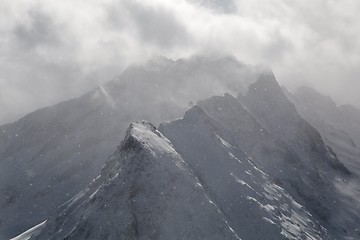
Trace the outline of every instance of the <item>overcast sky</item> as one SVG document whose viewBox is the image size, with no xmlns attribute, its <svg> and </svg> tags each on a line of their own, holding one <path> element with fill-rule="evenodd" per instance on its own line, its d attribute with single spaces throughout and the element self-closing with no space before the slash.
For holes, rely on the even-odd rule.
<svg viewBox="0 0 360 240">
<path fill-rule="evenodd" d="M 323 93 L 332 96 L 338 103 L 351 103 L 360 107 L 360 13 L 360 0 L 317 0 L 311 1 L 295 0 L 138 0 L 10 0 L 0 2 L 0 123 L 11 121 L 40 107 L 47 106 L 83 93 L 100 83 L 111 79 L 120 73 L 130 63 L 143 61 L 155 55 L 163 55 L 174 59 L 202 53 L 221 54 L 233 54 L 241 61 L 254 65 L 260 63 L 269 65 L 274 71 L 279 82 L 291 89 L 303 84 L 314 87 Z"/>
</svg>

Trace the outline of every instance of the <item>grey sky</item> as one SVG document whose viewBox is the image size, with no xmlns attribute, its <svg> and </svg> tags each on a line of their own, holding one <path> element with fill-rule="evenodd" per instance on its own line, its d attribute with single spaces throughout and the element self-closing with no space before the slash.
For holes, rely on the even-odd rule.
<svg viewBox="0 0 360 240">
<path fill-rule="evenodd" d="M 163 55 L 173 58 L 185 57 L 194 53 L 233 54 L 241 61 L 251 64 L 263 63 L 271 66 L 280 82 L 291 89 L 303 84 L 312 86 L 325 94 L 330 95 L 340 103 L 348 102 L 360 107 L 360 28 L 360 0 L 320 0 L 314 1 L 292 0 L 271 0 L 267 1 L 253 0 L 153 0 L 146 1 L 134 0 L 31 0 L 0 1 L 0 123 L 5 123 L 37 108 L 48 105 L 76 96 L 117 75 L 131 62 L 141 62 L 155 55 Z"/>
</svg>

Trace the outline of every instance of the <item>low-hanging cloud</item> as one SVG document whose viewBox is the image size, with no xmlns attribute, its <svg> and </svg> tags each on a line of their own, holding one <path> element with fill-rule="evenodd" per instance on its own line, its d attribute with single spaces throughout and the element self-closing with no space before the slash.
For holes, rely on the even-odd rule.
<svg viewBox="0 0 360 240">
<path fill-rule="evenodd" d="M 231 54 L 243 61 L 252 64 L 262 63 L 272 67 L 280 82 L 291 89 L 303 84 L 312 86 L 336 99 L 339 103 L 348 102 L 359 106 L 360 96 L 357 92 L 360 87 L 359 77 L 360 55 L 360 30 L 358 26 L 360 6 L 360 2 L 356 0 L 320 0 L 311 2 L 298 0 L 291 1 L 279 0 L 264 1 L 256 0 L 176 0 L 153 0 L 149 1 L 129 0 L 66 0 L 62 1 L 46 0 L 0 1 L 0 123 L 13 120 L 25 113 L 78 95 L 92 88 L 98 84 L 113 78 L 132 62 L 143 62 L 155 55 L 163 55 L 173 58 L 185 57 L 195 54 Z"/>
</svg>

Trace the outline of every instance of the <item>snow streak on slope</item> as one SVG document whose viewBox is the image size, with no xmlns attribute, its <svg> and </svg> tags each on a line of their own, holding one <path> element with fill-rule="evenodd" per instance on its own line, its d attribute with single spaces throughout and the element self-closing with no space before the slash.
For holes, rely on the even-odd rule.
<svg viewBox="0 0 360 240">
<path fill-rule="evenodd" d="M 39 234 L 39 233 L 45 225 L 47 221 L 45 221 L 41 223 L 28 230 L 16 237 L 9 240 L 29 240 L 31 237 L 36 235 Z"/>
<path fill-rule="evenodd" d="M 98 177 L 90 185 L 71 200 L 61 207 L 63 209 L 57 217 L 50 219 L 40 235 L 34 236 L 35 239 L 165 239 L 239 239 L 226 221 L 225 217 L 205 192 L 203 187 L 196 177 L 184 162 L 181 156 L 176 152 L 171 144 L 154 126 L 147 122 L 139 122 L 131 125 L 128 130 L 125 139 L 115 154 L 110 158 Z"/>
</svg>

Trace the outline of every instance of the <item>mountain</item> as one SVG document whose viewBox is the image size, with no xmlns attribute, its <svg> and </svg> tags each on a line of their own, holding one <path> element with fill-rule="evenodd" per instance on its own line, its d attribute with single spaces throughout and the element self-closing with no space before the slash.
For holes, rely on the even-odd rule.
<svg viewBox="0 0 360 240">
<path fill-rule="evenodd" d="M 277 239 L 358 239 L 359 232 L 357 224 L 360 220 L 358 173 L 343 160 L 341 149 L 333 147 L 324 132 L 315 125 L 301 112 L 292 95 L 280 87 L 271 71 L 249 67 L 230 57 L 216 59 L 197 56 L 189 59 L 171 60 L 159 57 L 142 66 L 130 66 L 118 79 L 98 88 L 79 98 L 32 113 L 17 122 L 0 127 L 0 168 L 2 172 L 0 185 L 3 197 L 0 201 L 0 237 L 7 239 L 47 219 L 46 223 L 25 232 L 23 236 L 33 235 L 32 239 L 113 239 L 122 238 L 137 239 L 210 238 Z M 160 126 L 158 131 L 152 124 L 142 121 L 130 126 L 120 147 L 108 160 L 109 155 L 123 136 L 129 123 L 140 119 L 147 119 Z M 354 157 L 352 164 L 359 166 Z M 97 173 L 103 164 L 101 174 Z"/>
<path fill-rule="evenodd" d="M 360 123 L 360 110 L 350 105 L 343 105 L 337 106 L 335 102 L 329 97 L 321 94 L 315 90 L 308 87 L 299 87 L 293 95 L 295 105 L 297 105 L 301 113 L 308 118 L 318 126 L 321 121 L 325 122 L 330 125 L 336 129 L 346 131 L 351 137 L 354 141 L 353 146 L 360 146 L 360 129 L 359 131 Z M 310 118 L 310 114 L 313 116 Z M 300 104 L 302 107 L 301 109 Z"/>
<path fill-rule="evenodd" d="M 344 164 L 352 173 L 352 177 L 344 179 L 336 178 L 334 182 L 337 192 L 340 192 L 342 197 L 338 200 L 343 205 L 342 209 L 343 213 L 341 214 L 352 221 L 360 216 L 360 168 L 359 161 L 360 157 L 359 140 L 359 129 L 360 111 L 351 105 L 345 105 L 337 106 L 335 102 L 329 97 L 321 94 L 315 90 L 308 87 L 302 87 L 291 93 L 284 88 L 284 91 L 288 97 L 294 104 L 301 115 L 305 119 L 318 129 L 325 141 Z M 354 225 L 348 223 L 343 225 L 348 225 L 347 229 L 354 229 L 355 234 L 359 234 L 359 229 Z"/>
<path fill-rule="evenodd" d="M 203 187 L 197 178 L 171 144 L 152 124 L 145 121 L 131 124 L 127 131 L 125 138 L 113 156 L 108 159 L 100 174 L 88 187 L 62 206 L 62 210 L 58 217 L 51 219 L 42 230 L 34 239 L 186 239 L 239 239 L 226 222 L 225 217 L 207 195 Z"/>
<path fill-rule="evenodd" d="M 288 98 L 277 82 L 273 74 L 265 73 L 259 80 L 250 86 L 248 94 L 244 97 L 240 96 L 239 98 L 255 118 L 264 125 L 266 130 L 276 135 L 285 142 L 298 155 L 301 160 L 300 164 L 305 171 L 299 171 L 302 180 L 300 188 L 295 185 L 295 190 L 300 189 L 298 196 L 304 200 L 304 202 L 295 197 L 296 193 L 292 195 L 301 203 L 303 203 L 312 213 L 317 215 L 322 221 L 323 225 L 328 225 L 330 229 L 335 228 L 335 232 L 344 232 L 356 239 L 358 236 L 358 231 L 355 223 L 360 216 L 358 196 L 360 192 L 358 186 L 358 181 L 357 177 L 352 175 L 349 169 L 342 160 L 337 157 L 338 149 L 332 149 L 322 137 L 319 131 L 315 128 L 299 114 L 296 107 Z M 333 210 L 338 208 L 338 212 Z"/>
<path fill-rule="evenodd" d="M 297 201 L 302 204 L 324 224 L 331 228 L 335 227 L 340 232 L 345 225 L 344 221 L 351 225 L 352 222 L 347 222 L 347 213 L 340 221 L 341 209 L 346 208 L 340 204 L 340 199 L 345 198 L 341 193 L 334 194 L 337 190 L 333 183 L 336 179 L 348 179 L 349 172 L 324 143 L 321 138 L 319 133 L 300 117 L 295 108 L 284 95 L 276 81 L 267 84 L 267 89 L 273 88 L 277 91 L 268 96 L 265 103 L 260 102 L 258 106 L 269 104 L 273 101 L 279 109 L 267 107 L 271 114 L 263 114 L 264 118 L 272 115 L 273 122 L 277 121 L 276 118 L 282 118 L 279 123 L 286 123 L 288 129 L 306 126 L 312 131 L 294 135 L 292 142 L 283 135 L 283 131 L 274 131 L 269 125 L 265 127 L 259 122 L 261 121 L 269 124 L 269 120 L 265 121 L 260 114 L 256 118 L 251 114 L 249 109 L 260 112 L 254 103 L 250 106 L 248 98 L 243 97 L 235 98 L 228 94 L 211 98 L 198 103 L 221 127 L 234 145 L 243 149 L 258 165 L 261 169 L 269 174 L 274 182 L 281 185 Z M 257 82 L 255 82 L 257 91 L 263 91 Z M 306 146 L 309 150 L 307 155 L 302 151 Z M 288 106 L 286 112 L 281 114 L 284 107 Z M 264 81 L 262 76 L 258 81 Z M 301 132 L 302 128 L 296 130 Z M 312 149 L 313 145 L 318 147 Z M 286 106 L 281 105 L 282 101 Z M 248 106 L 243 105 L 241 101 Z M 290 115 L 292 118 L 286 117 Z"/>
<path fill-rule="evenodd" d="M 319 172 L 308 165 L 290 146 L 275 135 L 265 129 L 244 107 L 237 99 L 228 94 L 222 97 L 213 97 L 207 100 L 199 102 L 199 105 L 203 107 L 208 114 L 213 117 L 224 130 L 234 144 L 245 150 L 253 160 L 258 164 L 261 169 L 270 174 L 272 178 L 276 183 L 281 185 L 295 197 L 299 201 L 306 205 L 321 218 L 328 219 L 331 212 L 329 208 L 333 205 L 330 197 L 329 200 L 324 193 L 325 189 L 330 192 L 331 185 L 324 181 L 318 176 Z M 329 206 L 326 206 L 325 202 L 329 202 Z M 245 118 L 248 122 L 243 122 Z"/>
<path fill-rule="evenodd" d="M 326 142 L 337 154 L 344 164 L 360 175 L 360 171 L 358 161 L 360 154 L 358 146 L 360 146 L 360 110 L 348 105 L 337 106 L 335 102 L 329 97 L 323 95 L 308 87 L 301 87 L 292 94 L 285 90 L 288 96 L 294 103 L 299 113 L 308 121 L 320 131 Z"/>
<path fill-rule="evenodd" d="M 327 168 L 323 165 L 329 165 L 336 170 L 348 174 L 350 173 L 346 167 L 339 161 L 328 146 L 324 142 L 319 132 L 314 127 L 301 117 L 296 108 L 288 99 L 277 82 L 273 73 L 263 73 L 256 82 L 249 87 L 249 91 L 243 102 L 249 111 L 256 119 L 262 123 L 266 130 L 276 135 L 285 142 L 299 155 L 301 159 L 312 165 L 313 168 Z M 244 99 L 240 97 L 238 99 Z"/>
<path fill-rule="evenodd" d="M 116 123 L 120 116 L 107 102 L 104 94 L 98 89 L 78 98 L 50 107 L 33 112 L 16 122 L 1 127 L 0 174 L 0 239 L 6 239 L 47 218 L 52 210 L 75 194 L 88 183 L 91 179 L 95 177 L 104 162 L 100 159 L 106 159 L 113 148 L 113 142 L 121 140 L 112 133 L 120 131 Z"/>
<path fill-rule="evenodd" d="M 197 56 L 187 59 L 180 59 L 175 61 L 161 57 L 156 58 L 143 65 L 131 66 L 116 79 L 80 97 L 52 106 L 38 110 L 13 123 L 0 126 L 0 239 L 6 239 L 19 233 L 42 221 L 52 214 L 54 209 L 82 189 L 95 177 L 109 155 L 123 137 L 129 124 L 140 119 L 146 119 L 157 124 L 163 121 L 177 118 L 182 116 L 191 101 L 195 102 L 200 99 L 227 92 L 241 92 L 247 90 L 247 85 L 256 80 L 257 70 L 242 63 L 233 57 L 213 58 Z"/>
<path fill-rule="evenodd" d="M 59 214 L 42 225 L 40 231 L 34 231 L 30 239 L 239 239 L 265 239 L 295 239 L 300 238 L 331 239 L 327 232 L 306 209 L 295 201 L 279 186 L 271 182 L 268 175 L 262 171 L 238 148 L 229 144 L 225 139 L 221 138 L 221 129 L 217 129 L 213 120 L 199 107 L 195 106 L 186 113 L 183 119 L 164 124 L 160 126 L 173 138 L 178 145 L 173 144 L 151 124 L 144 121 L 131 124 L 123 141 L 113 156 L 108 159 L 99 176 L 93 180 L 89 186 L 59 208 Z M 177 146 L 182 151 L 186 149 L 184 157 L 177 152 Z"/>
<path fill-rule="evenodd" d="M 159 128 L 171 141 L 176 149 L 197 175 L 201 183 L 207 190 L 215 203 L 228 218 L 229 223 L 241 239 L 295 239 L 300 238 L 331 239 L 327 232 L 311 214 L 288 194 L 283 188 L 276 184 L 268 174 L 258 168 L 257 164 L 238 146 L 217 121 L 208 116 L 201 107 L 195 106 L 187 112 L 183 118 L 175 121 L 161 124 Z"/>
</svg>

